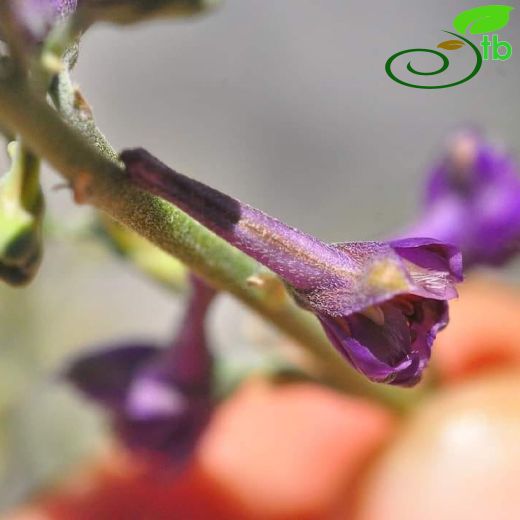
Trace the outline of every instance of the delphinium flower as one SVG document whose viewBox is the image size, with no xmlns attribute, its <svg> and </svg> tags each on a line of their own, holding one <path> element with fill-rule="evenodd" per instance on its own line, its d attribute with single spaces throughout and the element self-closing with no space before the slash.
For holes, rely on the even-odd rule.
<svg viewBox="0 0 520 520">
<path fill-rule="evenodd" d="M 175 462 L 183 462 L 190 454 L 209 419 L 213 408 L 212 375 L 212 357 L 207 347 L 204 329 L 204 321 L 215 292 L 200 279 L 192 277 L 192 294 L 181 327 L 172 344 L 166 348 L 151 343 L 127 343 L 106 348 L 82 355 L 71 363 L 66 372 L 66 376 L 84 395 L 106 408 L 112 417 L 115 428 L 126 445 L 136 450 L 167 455 Z"/>
<path fill-rule="evenodd" d="M 446 154 L 432 170 L 426 182 L 423 204 L 423 212 L 417 223 L 399 235 L 404 236 L 428 236 L 459 246 L 463 255 L 465 269 L 481 264 L 498 266 L 503 264 L 520 251 L 520 169 L 510 155 L 503 150 L 486 142 L 478 132 L 465 130 L 453 138 Z"/>
<path fill-rule="evenodd" d="M 415 238 L 388 242 L 358 242 L 326 244 L 216 190 L 170 169 L 143 149 L 125 150 L 121 155 L 129 176 L 136 185 L 173 203 L 236 247 L 259 261 L 281 277 L 298 303 L 316 315 L 332 343 L 354 367 L 374 381 L 409 386 L 417 383 L 429 359 L 434 337 L 448 322 L 448 300 L 456 296 L 455 283 L 462 278 L 461 258 L 457 249 L 432 239 Z"/>
</svg>

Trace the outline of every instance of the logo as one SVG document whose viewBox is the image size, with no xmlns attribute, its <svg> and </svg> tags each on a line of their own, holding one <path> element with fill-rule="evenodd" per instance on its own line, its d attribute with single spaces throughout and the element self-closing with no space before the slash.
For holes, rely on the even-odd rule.
<svg viewBox="0 0 520 520">
<path fill-rule="evenodd" d="M 481 68 L 484 61 L 490 60 L 503 62 L 510 59 L 513 51 L 510 43 L 500 39 L 496 32 L 505 27 L 509 22 L 510 13 L 514 7 L 503 5 L 488 5 L 475 8 L 459 13 L 452 22 L 456 32 L 442 31 L 453 37 L 438 44 L 437 50 L 424 48 L 415 48 L 401 51 L 394 54 L 387 60 L 385 67 L 387 75 L 394 81 L 407 87 L 423 89 L 439 89 L 453 87 L 465 83 L 477 75 Z M 439 85 L 422 85 L 410 82 L 399 78 L 393 71 L 394 62 L 403 55 L 415 53 L 427 53 L 441 59 L 441 65 L 433 71 L 425 71 L 417 70 L 409 60 L 406 66 L 408 73 L 425 78 L 438 75 L 446 71 L 450 65 L 448 57 L 443 51 L 451 52 L 463 48 L 469 48 L 473 52 L 475 63 L 473 69 L 462 79 Z M 483 35 L 478 46 L 464 35 Z"/>
</svg>

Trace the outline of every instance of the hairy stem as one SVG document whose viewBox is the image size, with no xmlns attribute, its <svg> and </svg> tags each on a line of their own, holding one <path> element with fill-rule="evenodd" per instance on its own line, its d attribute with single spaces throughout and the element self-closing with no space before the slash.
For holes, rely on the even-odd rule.
<svg viewBox="0 0 520 520">
<path fill-rule="evenodd" d="M 0 80 L 0 124 L 21 135 L 25 143 L 35 154 L 44 158 L 71 183 L 77 201 L 91 204 L 138 233 L 167 252 L 177 257 L 215 287 L 233 294 L 302 345 L 306 351 L 314 356 L 323 378 L 332 385 L 346 391 L 368 396 L 398 408 L 405 408 L 416 396 L 414 392 L 372 384 L 349 367 L 329 343 L 314 317 L 299 308 L 288 298 L 271 298 L 272 292 L 250 284 L 248 280 L 258 274 L 260 267 L 254 260 L 240 252 L 194 221 L 181 211 L 163 200 L 135 188 L 129 181 L 105 139 L 97 140 L 102 135 L 91 121 L 84 120 L 73 110 L 68 114 L 65 106 L 60 107 L 69 124 L 41 99 L 35 96 L 26 82 L 12 78 Z M 82 103 L 77 98 L 74 103 Z"/>
</svg>

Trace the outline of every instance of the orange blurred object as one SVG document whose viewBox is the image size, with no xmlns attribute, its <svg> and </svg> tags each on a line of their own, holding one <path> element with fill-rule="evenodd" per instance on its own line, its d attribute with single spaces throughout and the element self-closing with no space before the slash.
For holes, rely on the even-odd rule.
<svg viewBox="0 0 520 520">
<path fill-rule="evenodd" d="M 433 349 L 433 363 L 441 380 L 449 382 L 473 376 L 483 372 L 513 365 L 520 367 L 520 290 L 511 288 L 496 280 L 490 279 L 471 279 L 462 285 L 459 299 L 450 303 L 450 322 L 447 328 L 439 334 Z"/>
<path fill-rule="evenodd" d="M 350 505 L 350 490 L 369 459 L 374 457 L 393 431 L 395 422 L 389 412 L 361 399 L 347 397 L 315 384 L 297 383 L 277 386 L 262 380 L 250 380 L 218 410 L 201 443 L 193 464 L 177 479 L 162 469 L 143 467 L 118 457 L 74 485 L 69 485 L 36 506 L 14 516 L 9 520 L 122 520 L 223 519 L 295 520 L 335 518 L 338 511 L 346 511 Z"/>
<path fill-rule="evenodd" d="M 520 495 L 518 488 L 520 477 L 520 372 L 491 375 L 452 387 L 432 396 L 409 420 L 388 452 L 375 463 L 361 488 L 359 512 L 353 520 L 380 520 L 384 519 L 417 520 L 509 520 L 520 518 Z"/>
</svg>

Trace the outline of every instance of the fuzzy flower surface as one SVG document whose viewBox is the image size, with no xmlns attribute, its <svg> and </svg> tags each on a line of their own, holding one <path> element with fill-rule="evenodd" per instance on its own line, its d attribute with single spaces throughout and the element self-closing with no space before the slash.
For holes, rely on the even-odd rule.
<svg viewBox="0 0 520 520">
<path fill-rule="evenodd" d="M 298 303 L 316 315 L 332 343 L 354 367 L 373 381 L 405 386 L 410 386 L 418 382 L 431 354 L 432 343 L 436 335 L 448 322 L 448 300 L 456 296 L 455 284 L 462 279 L 461 257 L 457 249 L 432 239 L 413 238 L 388 242 L 355 242 L 327 244 L 210 187 L 173 171 L 143 149 L 125 150 L 121 155 L 128 174 L 136 185 L 173 203 L 234 246 L 256 259 L 281 277 Z"/>
<path fill-rule="evenodd" d="M 72 361 L 66 372 L 67 379 L 85 396 L 107 409 L 111 416 L 116 430 L 127 446 L 138 451 L 165 455 L 176 463 L 183 463 L 192 452 L 211 415 L 214 405 L 212 386 L 212 357 L 207 347 L 204 331 L 205 316 L 215 292 L 199 279 L 192 276 L 192 295 L 180 330 L 172 344 L 165 348 L 152 342 L 126 343 L 90 352 Z"/>
<path fill-rule="evenodd" d="M 465 269 L 480 265 L 500 266 L 520 252 L 520 168 L 510 155 L 503 150 L 485 141 L 480 134 L 474 131 L 462 131 L 451 140 L 446 154 L 432 170 L 427 179 L 423 201 L 423 212 L 417 223 L 400 235 L 405 236 L 428 236 L 455 245 L 462 250 Z"/>
</svg>

